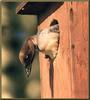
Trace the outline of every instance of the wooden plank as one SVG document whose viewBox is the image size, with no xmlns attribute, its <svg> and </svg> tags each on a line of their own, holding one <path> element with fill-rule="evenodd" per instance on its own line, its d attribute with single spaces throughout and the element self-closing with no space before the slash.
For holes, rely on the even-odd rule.
<svg viewBox="0 0 90 100">
<path fill-rule="evenodd" d="M 72 20 L 71 17 L 69 18 L 71 19 L 70 22 L 71 39 L 71 45 L 73 46 L 71 50 L 72 54 L 72 69 L 73 75 L 74 91 L 74 96 L 78 98 L 88 98 L 88 2 L 74 2 L 76 3 L 72 3 L 71 7 L 72 11 L 71 14 L 72 12 L 71 16 L 74 18 Z"/>
<path fill-rule="evenodd" d="M 68 52 L 70 52 L 70 48 L 67 47 L 71 47 L 69 45 L 68 26 L 68 19 L 67 8 L 66 10 L 67 6 L 67 3 L 63 3 L 65 4 L 54 13 L 45 20 L 39 27 L 41 29 L 43 29 L 49 26 L 51 21 L 55 18 L 57 19 L 60 25 L 60 42 L 58 55 L 55 61 L 54 62 L 54 98 L 64 98 L 71 97 L 71 87 L 70 72 L 69 65 L 70 67 L 70 62 L 68 62 L 70 58 L 67 57 L 68 54 L 69 56 Z M 47 81 L 49 82 L 50 80 L 49 81 L 49 76 L 46 79 L 45 77 L 43 76 L 47 74 L 46 73 L 49 75 L 49 71 L 48 71 L 49 67 L 51 67 L 46 63 L 49 63 L 48 61 L 46 62 L 44 61 L 47 59 L 43 58 L 43 57 L 41 53 L 40 54 L 40 66 L 41 64 L 40 70 L 41 82 L 41 87 L 43 87 L 44 91 L 45 90 L 44 92 L 41 88 L 41 92 L 43 95 L 40 96 L 44 97 L 43 96 L 47 97 L 46 96 L 45 94 L 49 91 L 51 91 L 50 89 L 50 85 L 48 83 L 48 86 L 49 88 L 46 90 L 47 85 L 44 87 L 42 85 Z M 47 72 L 45 72 L 44 67 L 47 68 L 48 68 L 47 71 Z M 49 97 L 51 97 L 50 93 L 49 95 L 48 93 Z M 42 80 L 43 78 L 43 82 Z"/>
</svg>

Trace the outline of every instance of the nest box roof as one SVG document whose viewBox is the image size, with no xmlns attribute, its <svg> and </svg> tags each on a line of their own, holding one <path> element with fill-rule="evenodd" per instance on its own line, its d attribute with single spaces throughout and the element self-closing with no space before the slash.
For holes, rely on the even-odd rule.
<svg viewBox="0 0 90 100">
<path fill-rule="evenodd" d="M 56 10 L 64 3 L 62 2 L 23 2 L 21 3 L 17 6 L 16 11 L 17 14 L 26 15 L 37 15 L 39 20 L 39 24 L 44 20 Z"/>
</svg>

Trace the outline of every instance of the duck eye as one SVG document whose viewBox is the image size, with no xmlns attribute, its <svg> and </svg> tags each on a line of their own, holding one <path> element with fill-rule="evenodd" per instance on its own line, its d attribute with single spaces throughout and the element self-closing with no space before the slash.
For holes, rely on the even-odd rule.
<svg viewBox="0 0 90 100">
<path fill-rule="evenodd" d="M 30 56 L 28 55 L 25 56 L 25 61 L 29 60 Z"/>
<path fill-rule="evenodd" d="M 24 62 L 26 66 L 30 64 L 30 55 L 29 54 L 25 56 L 24 61 Z"/>
<path fill-rule="evenodd" d="M 27 54 L 25 58 L 28 59 L 29 57 Z"/>
<path fill-rule="evenodd" d="M 24 64 L 26 67 L 31 64 L 32 64 L 33 58 L 34 57 L 32 53 L 29 53 L 25 55 L 24 60 Z"/>
</svg>

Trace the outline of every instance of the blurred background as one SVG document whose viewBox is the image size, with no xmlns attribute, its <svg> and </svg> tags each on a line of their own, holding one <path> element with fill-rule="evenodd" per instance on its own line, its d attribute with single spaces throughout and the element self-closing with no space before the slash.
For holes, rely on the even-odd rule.
<svg viewBox="0 0 90 100">
<path fill-rule="evenodd" d="M 31 74 L 29 78 L 26 77 L 25 73 L 24 68 L 20 62 L 18 56 L 20 49 L 25 40 L 28 36 L 33 35 L 37 33 L 37 16 L 31 15 L 17 15 L 16 12 L 16 8 L 19 3 L 11 2 L 2 2 L 1 5 L 2 11 L 0 15 L 1 15 L 1 20 L 2 26 L 1 24 L 2 31 L 1 33 L 2 37 L 2 54 L 1 52 L 2 60 L 2 64 L 1 71 L 2 69 L 1 84 L 1 94 L 2 98 L 40 98 L 40 83 L 39 66 L 38 54 L 37 52 L 33 63 L 32 70 Z"/>
</svg>

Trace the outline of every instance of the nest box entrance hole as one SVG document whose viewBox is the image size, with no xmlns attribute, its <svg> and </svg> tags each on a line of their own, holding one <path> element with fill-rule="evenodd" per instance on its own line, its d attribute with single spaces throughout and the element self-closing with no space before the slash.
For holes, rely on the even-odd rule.
<svg viewBox="0 0 90 100">
<path fill-rule="evenodd" d="M 59 24 L 58 21 L 59 20 L 53 19 L 50 24 L 50 26 L 52 26 L 58 24 Z"/>
</svg>

